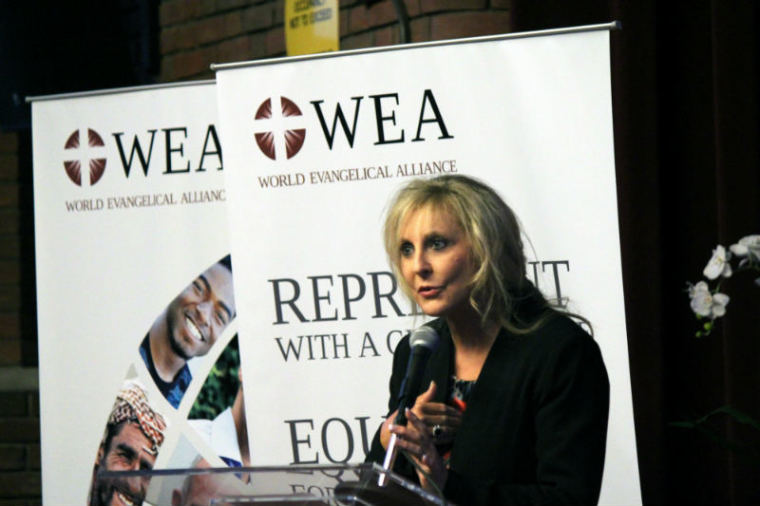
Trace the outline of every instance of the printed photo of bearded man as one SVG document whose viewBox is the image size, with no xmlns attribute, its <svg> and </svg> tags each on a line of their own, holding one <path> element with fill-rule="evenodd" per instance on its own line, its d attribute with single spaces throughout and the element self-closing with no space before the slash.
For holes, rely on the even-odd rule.
<svg viewBox="0 0 760 506">
<path fill-rule="evenodd" d="M 236 314 L 233 287 L 231 261 L 229 255 L 212 265 L 191 282 L 167 307 L 154 322 L 141 344 L 139 351 L 156 386 L 174 408 L 178 407 L 187 388 L 193 377 L 186 363 L 192 358 L 206 355 Z"/>
<path fill-rule="evenodd" d="M 118 506 L 141 505 L 144 499 L 150 479 L 146 476 L 137 476 L 109 478 L 99 476 L 100 471 L 147 471 L 152 470 L 159 448 L 163 442 L 166 423 L 162 415 L 152 409 L 148 402 L 145 392 L 141 385 L 134 381 L 128 381 L 120 391 L 108 420 L 103 438 L 99 447 L 93 472 L 93 477 L 88 504 L 92 506 Z"/>
</svg>

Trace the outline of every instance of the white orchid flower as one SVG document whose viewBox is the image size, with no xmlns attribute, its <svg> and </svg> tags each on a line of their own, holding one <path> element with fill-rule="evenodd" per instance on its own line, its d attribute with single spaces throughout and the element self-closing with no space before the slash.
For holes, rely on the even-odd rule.
<svg viewBox="0 0 760 506">
<path fill-rule="evenodd" d="M 730 302 L 730 297 L 723 293 L 719 293 L 712 294 L 712 299 L 711 318 L 715 318 L 724 316 L 726 312 L 726 305 Z"/>
<path fill-rule="evenodd" d="M 726 306 L 731 299 L 726 294 L 720 293 L 712 294 L 706 282 L 701 281 L 694 285 L 689 286 L 689 296 L 691 300 L 690 304 L 691 308 L 697 315 L 713 319 L 724 316 L 726 312 Z"/>
<path fill-rule="evenodd" d="M 688 293 L 690 298 L 694 298 L 698 292 L 702 292 L 704 291 L 709 292 L 709 286 L 705 281 L 701 281 L 696 284 L 687 283 L 688 285 Z"/>
<path fill-rule="evenodd" d="M 713 254 L 703 271 L 704 276 L 712 281 L 720 276 L 726 277 L 730 277 L 732 274 L 731 264 L 727 261 L 730 259 L 730 252 L 727 252 L 722 245 L 718 245 L 713 251 Z"/>
<path fill-rule="evenodd" d="M 705 317 L 710 316 L 712 304 L 712 299 L 707 282 L 701 281 L 694 285 L 689 285 L 689 296 L 691 300 L 690 304 L 691 308 L 697 315 Z"/>
<path fill-rule="evenodd" d="M 760 259 L 760 235 L 750 235 L 742 238 L 735 244 L 730 246 L 730 251 L 735 255 L 743 257 L 749 255 L 753 256 L 756 259 Z"/>
</svg>

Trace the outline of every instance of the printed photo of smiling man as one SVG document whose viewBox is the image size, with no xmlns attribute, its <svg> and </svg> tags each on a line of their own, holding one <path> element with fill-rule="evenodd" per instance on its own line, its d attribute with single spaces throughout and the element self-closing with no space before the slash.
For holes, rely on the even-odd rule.
<svg viewBox="0 0 760 506">
<path fill-rule="evenodd" d="M 227 326 L 236 315 L 233 287 L 231 261 L 228 255 L 204 271 L 183 290 L 175 298 L 157 318 L 140 345 L 139 351 L 156 386 L 174 408 L 178 407 L 187 388 L 193 378 L 186 362 L 193 358 L 206 355 Z"/>
</svg>

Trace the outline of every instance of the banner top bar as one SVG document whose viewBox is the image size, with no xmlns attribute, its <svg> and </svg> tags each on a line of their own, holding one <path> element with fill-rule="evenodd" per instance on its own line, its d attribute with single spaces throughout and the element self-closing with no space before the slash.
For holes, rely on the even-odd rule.
<svg viewBox="0 0 760 506">
<path fill-rule="evenodd" d="M 176 82 L 145 85 L 105 89 L 47 95 L 33 96 L 28 96 L 24 99 L 26 103 L 62 99 L 86 97 L 98 96 L 114 94 L 137 91 L 148 91 L 167 88 L 172 88 L 188 86 L 215 84 L 215 80 L 208 80 L 203 80 Z"/>
<path fill-rule="evenodd" d="M 285 57 L 218 64 L 214 63 L 210 65 L 211 70 L 217 71 L 290 62 L 302 61 L 326 58 L 331 58 L 361 54 L 441 46 L 476 42 L 474 43 L 542 36 L 605 30 L 616 30 L 621 29 L 621 24 L 618 20 L 606 23 L 542 30 L 453 39 L 398 45 L 364 48 L 351 50 Z"/>
</svg>

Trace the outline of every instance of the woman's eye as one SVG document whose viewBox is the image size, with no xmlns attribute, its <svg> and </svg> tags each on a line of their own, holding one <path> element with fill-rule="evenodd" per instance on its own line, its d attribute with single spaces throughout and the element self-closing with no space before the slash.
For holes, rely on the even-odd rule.
<svg viewBox="0 0 760 506">
<path fill-rule="evenodd" d="M 202 291 L 202 287 L 199 281 L 198 282 L 197 280 L 193 282 L 193 286 L 195 290 L 197 293 L 201 293 Z"/>
<path fill-rule="evenodd" d="M 435 238 L 431 240 L 431 247 L 435 250 L 439 250 L 443 249 L 448 245 L 448 241 L 446 239 L 440 238 Z"/>
<path fill-rule="evenodd" d="M 407 257 L 411 255 L 413 251 L 413 248 L 411 244 L 407 243 L 403 243 L 400 248 L 400 252 L 402 256 Z"/>
</svg>

